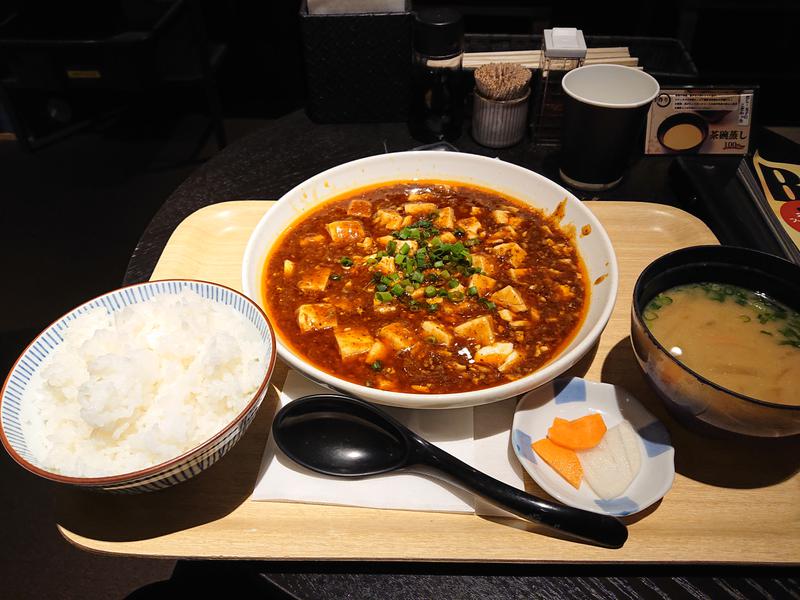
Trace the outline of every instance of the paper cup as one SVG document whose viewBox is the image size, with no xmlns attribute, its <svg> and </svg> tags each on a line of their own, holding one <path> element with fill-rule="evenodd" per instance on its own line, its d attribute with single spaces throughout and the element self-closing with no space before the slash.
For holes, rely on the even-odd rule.
<svg viewBox="0 0 800 600">
<path fill-rule="evenodd" d="M 562 134 L 562 147 L 559 172 L 562 179 L 572 187 L 593 191 L 609 189 L 621 181 L 633 148 L 644 125 L 646 115 L 653 100 L 659 93 L 659 84 L 653 77 L 638 69 L 617 65 L 598 64 L 580 67 L 569 72 L 562 78 L 562 87 L 565 93 L 565 110 Z"/>
</svg>

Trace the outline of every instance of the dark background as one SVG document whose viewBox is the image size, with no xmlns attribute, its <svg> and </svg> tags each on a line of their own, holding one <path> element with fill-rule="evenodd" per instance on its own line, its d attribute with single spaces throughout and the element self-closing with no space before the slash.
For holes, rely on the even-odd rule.
<svg viewBox="0 0 800 600">
<path fill-rule="evenodd" d="M 5 111 L 0 97 L 0 268 L 3 280 L 0 296 L 0 374 L 4 374 L 24 347 L 43 327 L 77 304 L 121 284 L 130 255 L 152 216 L 169 195 L 201 164 L 218 151 L 210 131 L 206 98 L 196 84 L 168 90 L 155 84 L 124 90 L 7 89 Z M 592 35 L 680 38 L 696 64 L 700 83 L 760 85 L 756 117 L 764 125 L 797 126 L 797 32 L 800 2 L 737 2 L 733 1 L 641 2 L 631 6 L 597 3 L 588 6 L 488 0 L 447 3 L 463 11 L 467 33 L 538 34 L 548 26 L 575 26 Z M 0 453 L 0 595 L 10 598 L 67 597 L 123 597 L 146 584 L 169 577 L 175 562 L 112 558 L 87 554 L 68 545 L 56 534 L 52 512 L 52 488 L 16 466 L 5 453 Z M 303 107 L 307 97 L 298 0 L 199 0 L 190 4 L 198 8 L 209 40 L 226 48 L 217 76 L 224 126 L 230 143 L 259 130 L 284 115 Z M 0 40 L 10 16 L 20 9 L 28 15 L 17 38 L 28 39 L 44 30 L 65 39 L 124 32 L 170 4 L 151 0 L 49 2 L 0 0 Z M 85 120 L 84 126 L 28 152 L 2 132 L 11 132 L 9 103 L 43 137 Z M 0 80 L 12 72 L 0 46 Z M 37 75 L 35 62 L 27 74 Z"/>
</svg>

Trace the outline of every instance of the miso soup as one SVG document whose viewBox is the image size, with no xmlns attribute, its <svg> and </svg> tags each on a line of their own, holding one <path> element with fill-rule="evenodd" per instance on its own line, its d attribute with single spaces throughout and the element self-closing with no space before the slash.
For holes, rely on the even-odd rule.
<svg viewBox="0 0 800 600">
<path fill-rule="evenodd" d="M 656 296 L 645 308 L 643 315 L 646 324 L 654 336 L 675 358 L 700 375 L 728 389 L 763 401 L 800 406 L 800 314 L 786 306 L 762 295 L 736 286 L 714 283 L 695 283 L 672 288 Z"/>
</svg>

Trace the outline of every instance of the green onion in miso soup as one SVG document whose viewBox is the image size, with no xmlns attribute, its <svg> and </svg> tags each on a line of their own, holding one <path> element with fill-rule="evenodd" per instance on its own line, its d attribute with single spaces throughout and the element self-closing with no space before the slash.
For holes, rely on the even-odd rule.
<svg viewBox="0 0 800 600">
<path fill-rule="evenodd" d="M 728 389 L 763 401 L 800 406 L 800 314 L 779 302 L 740 287 L 716 283 L 695 283 L 671 288 L 652 299 L 643 312 L 644 321 L 654 336 L 675 358 L 700 375 Z"/>
</svg>

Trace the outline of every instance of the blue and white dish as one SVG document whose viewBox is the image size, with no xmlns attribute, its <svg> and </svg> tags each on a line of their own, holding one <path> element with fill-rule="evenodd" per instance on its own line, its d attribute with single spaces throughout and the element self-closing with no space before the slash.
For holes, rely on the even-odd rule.
<svg viewBox="0 0 800 600">
<path fill-rule="evenodd" d="M 191 478 L 216 462 L 240 439 L 255 416 L 265 396 L 276 358 L 274 332 L 263 311 L 248 298 L 232 289 L 213 283 L 191 280 L 165 280 L 142 283 L 118 289 L 98 297 L 74 309 L 50 325 L 32 341 L 16 361 L 0 392 L 0 440 L 13 459 L 27 470 L 46 479 L 82 488 L 119 493 L 134 493 L 162 489 Z M 28 447 L 20 420 L 21 409 L 27 387 L 34 373 L 40 369 L 46 357 L 63 342 L 62 334 L 77 316 L 91 310 L 101 307 L 112 314 L 129 305 L 145 302 L 155 296 L 178 294 L 186 288 L 209 300 L 230 306 L 255 325 L 261 339 L 266 367 L 263 379 L 257 391 L 240 413 L 213 437 L 179 456 L 157 465 L 134 472 L 102 477 L 73 477 L 51 472 L 37 465 Z"/>
<path fill-rule="evenodd" d="M 593 382 L 577 378 L 558 379 L 523 396 L 516 409 L 512 430 L 512 446 L 519 461 L 536 483 L 546 492 L 566 505 L 612 516 L 623 516 L 640 512 L 666 495 L 672 486 L 675 474 L 674 465 L 674 451 L 667 428 L 625 389 L 613 385 Z M 609 430 L 626 419 L 638 434 L 641 441 L 642 461 L 640 471 L 623 495 L 609 500 L 600 499 L 584 480 L 577 491 L 531 449 L 531 443 L 547 436 L 547 432 L 556 417 L 572 420 L 591 413 L 600 413 Z"/>
</svg>

